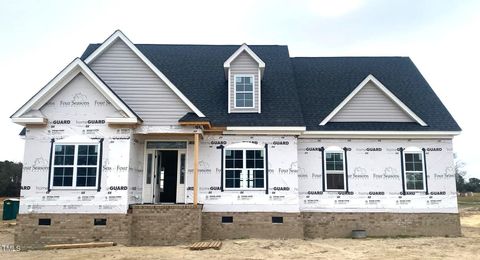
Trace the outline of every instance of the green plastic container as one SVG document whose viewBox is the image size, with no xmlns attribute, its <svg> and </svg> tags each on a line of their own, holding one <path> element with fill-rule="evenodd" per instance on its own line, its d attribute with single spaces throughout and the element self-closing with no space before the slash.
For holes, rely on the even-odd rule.
<svg viewBox="0 0 480 260">
<path fill-rule="evenodd" d="M 3 203 L 3 220 L 12 220 L 16 219 L 17 215 L 19 211 L 19 199 L 5 199 Z"/>
</svg>

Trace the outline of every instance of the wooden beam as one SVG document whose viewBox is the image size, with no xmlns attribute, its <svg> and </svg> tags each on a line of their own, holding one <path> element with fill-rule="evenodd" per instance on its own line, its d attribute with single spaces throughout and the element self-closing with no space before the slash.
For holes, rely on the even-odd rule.
<svg viewBox="0 0 480 260">
<path fill-rule="evenodd" d="M 212 127 L 204 129 L 204 133 L 223 134 L 221 133 L 224 131 L 226 131 L 226 127 Z"/>
<path fill-rule="evenodd" d="M 197 133 L 195 133 L 194 138 L 194 188 L 193 200 L 194 208 L 197 208 L 198 200 L 198 171 L 199 151 L 199 134 Z"/>
<path fill-rule="evenodd" d="M 87 243 L 67 244 L 63 244 L 45 245 L 44 248 L 47 249 L 64 249 L 83 248 L 87 248 L 106 247 L 114 246 L 117 244 L 114 242 L 89 242 L 91 243 Z"/>
<path fill-rule="evenodd" d="M 209 121 L 196 121 L 190 122 L 186 121 L 188 122 L 179 122 L 180 125 L 189 126 L 205 126 L 209 128 L 211 127 L 211 125 Z"/>
</svg>

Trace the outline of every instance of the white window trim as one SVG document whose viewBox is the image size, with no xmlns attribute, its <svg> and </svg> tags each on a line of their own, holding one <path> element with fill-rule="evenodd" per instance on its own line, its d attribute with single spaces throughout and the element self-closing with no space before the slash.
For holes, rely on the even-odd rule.
<svg viewBox="0 0 480 260">
<path fill-rule="evenodd" d="M 233 84 L 234 90 L 234 94 L 233 98 L 234 106 L 235 109 L 250 109 L 255 108 L 255 87 L 256 89 L 255 82 L 255 78 L 254 74 L 235 74 L 234 77 L 234 86 Z M 252 106 L 250 107 L 238 107 L 237 105 L 237 101 L 236 97 L 237 91 L 236 87 L 237 77 L 250 77 L 252 81 Z M 251 91 L 242 91 L 242 93 L 248 93 Z"/>
<path fill-rule="evenodd" d="M 258 113 L 261 113 L 261 86 L 262 76 L 261 78 L 262 73 L 260 67 L 258 70 L 259 79 L 258 77 Z M 254 100 L 255 102 L 255 99 Z"/>
<path fill-rule="evenodd" d="M 229 191 L 265 191 L 266 187 L 266 162 L 265 153 L 265 149 L 263 148 L 232 148 L 234 147 L 225 149 L 223 158 L 223 163 L 224 167 L 223 172 L 223 184 L 224 190 Z M 256 150 L 263 151 L 264 155 L 264 162 L 263 173 L 264 187 L 262 188 L 249 188 L 245 186 L 244 187 L 234 188 L 228 188 L 226 185 L 226 173 L 227 169 L 226 164 L 226 151 L 229 150 L 240 150 L 244 153 L 242 158 L 243 162 L 243 168 L 228 168 L 228 170 L 240 170 L 242 171 L 240 176 L 241 184 L 241 185 L 245 183 L 243 178 L 242 177 L 247 173 L 245 172 L 247 169 L 254 170 L 258 170 L 262 168 L 247 168 L 246 165 L 246 151 L 252 150 Z"/>
<path fill-rule="evenodd" d="M 325 149 L 324 154 L 323 163 L 324 161 L 324 179 L 325 191 L 330 192 L 339 192 L 346 191 L 346 172 L 345 151 L 342 149 L 338 147 L 333 147 Z M 327 164 L 326 157 L 327 159 L 327 153 L 341 153 L 343 156 L 343 183 L 344 189 L 328 189 L 327 176 L 328 175 Z M 335 171 L 338 172 L 340 171 Z"/>
<path fill-rule="evenodd" d="M 422 150 L 418 148 L 414 147 L 416 148 L 408 148 L 404 150 L 403 155 L 403 166 L 404 172 L 403 170 L 404 181 L 405 179 L 404 185 L 405 191 L 412 192 L 426 192 L 425 182 L 427 177 L 425 174 L 425 158 Z M 422 159 L 422 172 L 423 180 L 422 184 L 423 188 L 421 190 L 419 189 L 408 189 L 407 186 L 408 181 L 407 179 L 406 158 L 405 158 L 407 153 L 410 154 L 420 154 L 420 155 Z M 407 171 L 414 173 L 420 171 Z"/>
<path fill-rule="evenodd" d="M 51 160 L 51 165 L 50 188 L 52 190 L 96 190 L 98 186 L 99 168 L 100 156 L 101 158 L 100 151 L 100 144 L 96 142 L 94 143 L 88 142 L 76 143 L 62 142 L 58 142 L 60 143 L 55 143 L 53 148 Z M 96 177 L 95 186 L 87 186 L 89 187 L 81 186 L 77 187 L 76 182 L 78 164 L 77 166 L 78 152 L 78 145 L 96 145 L 98 148 L 98 153 L 96 167 Z M 73 167 L 72 186 L 53 186 L 55 163 L 55 150 L 56 146 L 60 146 L 63 145 L 75 145 L 74 156 L 74 165 L 57 165 L 57 167 Z M 93 168 L 92 166 L 88 168 Z M 84 166 L 79 166 L 82 167 Z"/>
</svg>

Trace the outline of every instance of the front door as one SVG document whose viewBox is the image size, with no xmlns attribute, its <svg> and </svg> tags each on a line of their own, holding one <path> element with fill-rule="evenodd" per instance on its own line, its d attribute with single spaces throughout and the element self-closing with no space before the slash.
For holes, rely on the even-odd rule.
<svg viewBox="0 0 480 260">
<path fill-rule="evenodd" d="M 186 171 L 186 149 L 187 143 L 183 141 L 147 141 L 146 145 L 143 187 L 143 203 L 185 203 Z"/>
<path fill-rule="evenodd" d="M 162 203 L 176 203 L 177 185 L 177 175 L 178 155 L 178 151 L 163 151 L 159 150 L 161 151 L 157 151 L 157 160 L 156 191 L 157 189 L 156 196 L 158 193 L 158 199 L 155 200 Z"/>
</svg>

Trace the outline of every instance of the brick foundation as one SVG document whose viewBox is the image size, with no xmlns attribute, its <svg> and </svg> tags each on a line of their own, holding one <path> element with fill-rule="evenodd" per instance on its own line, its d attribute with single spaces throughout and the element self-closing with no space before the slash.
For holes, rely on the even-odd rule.
<svg viewBox="0 0 480 260">
<path fill-rule="evenodd" d="M 18 214 L 15 238 L 15 244 L 20 246 L 24 249 L 39 248 L 46 244 L 77 243 L 99 241 L 110 241 L 126 245 L 164 245 L 185 244 L 200 240 L 250 238 L 268 238 L 272 239 L 293 238 L 319 238 L 350 237 L 353 229 L 365 229 L 370 237 L 423 236 L 461 236 L 459 214 L 435 213 L 330 213 L 314 212 L 292 213 L 260 212 L 202 212 L 201 206 L 196 209 L 189 205 L 133 205 L 127 214 Z M 94 225 L 94 218 L 102 218 L 107 220 L 106 225 L 102 226 Z M 39 225 L 39 218 L 51 219 L 51 225 Z M 233 217 L 233 223 L 222 223 L 222 217 Z M 272 223 L 272 217 L 283 217 L 283 223 Z"/>
<path fill-rule="evenodd" d="M 303 225 L 301 213 L 288 213 L 256 212 L 204 212 L 202 215 L 202 239 L 225 239 L 248 238 L 269 238 L 273 239 L 286 238 L 303 238 Z M 233 223 L 222 223 L 222 216 L 229 216 L 233 217 Z M 283 217 L 283 224 L 276 224 L 272 223 L 272 217 Z"/>
<path fill-rule="evenodd" d="M 304 212 L 303 217 L 305 238 L 327 238 L 350 237 L 353 229 L 365 229 L 370 237 L 422 236 L 460 236 L 461 232 L 459 214 L 437 213 L 334 213 Z"/>
<path fill-rule="evenodd" d="M 15 244 L 20 245 L 23 249 L 38 248 L 46 244 L 80 243 L 98 241 L 107 242 L 112 241 L 125 245 L 129 243 L 130 216 L 123 214 L 19 214 L 17 217 L 17 223 L 15 233 Z M 105 226 L 94 226 L 94 218 L 104 218 L 108 220 Z M 39 225 L 39 219 L 51 219 L 51 225 Z"/>
<path fill-rule="evenodd" d="M 202 207 L 195 208 L 191 205 L 133 205 L 131 214 L 132 218 L 131 227 L 131 245 L 143 245 L 147 246 L 170 245 L 189 243 L 201 240 L 202 214 Z"/>
</svg>

